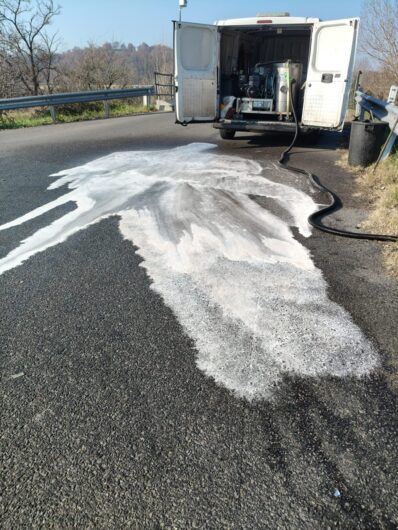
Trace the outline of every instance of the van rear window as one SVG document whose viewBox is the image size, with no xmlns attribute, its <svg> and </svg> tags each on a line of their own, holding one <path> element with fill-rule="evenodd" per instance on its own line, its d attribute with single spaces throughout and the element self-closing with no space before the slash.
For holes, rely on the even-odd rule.
<svg viewBox="0 0 398 530">
<path fill-rule="evenodd" d="M 212 62 L 213 52 L 212 48 L 214 40 L 213 37 L 213 33 L 208 28 L 196 28 L 192 26 L 186 26 L 188 27 L 182 28 L 180 37 L 181 41 L 181 61 L 182 65 L 185 70 L 207 70 L 210 66 Z"/>
</svg>

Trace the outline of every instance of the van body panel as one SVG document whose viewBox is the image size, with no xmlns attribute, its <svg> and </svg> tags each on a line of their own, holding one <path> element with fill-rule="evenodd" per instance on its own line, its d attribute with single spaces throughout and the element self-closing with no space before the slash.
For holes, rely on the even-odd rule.
<svg viewBox="0 0 398 530">
<path fill-rule="evenodd" d="M 235 131 L 258 132 L 273 132 L 277 133 L 289 131 L 294 132 L 296 127 L 294 122 L 288 122 L 268 121 L 264 119 L 260 121 L 256 120 L 221 120 L 214 123 L 213 127 L 217 129 L 222 129 Z"/>
<path fill-rule="evenodd" d="M 304 125 L 324 128 L 341 129 L 343 126 L 350 89 L 357 42 L 359 19 L 349 19 L 321 22 L 314 24 L 310 56 L 307 74 L 302 121 Z"/>
<path fill-rule="evenodd" d="M 174 22 L 175 75 L 176 101 L 176 116 L 178 122 L 183 123 L 214 121 L 217 115 L 218 103 L 218 75 L 219 53 L 219 34 L 216 26 L 182 22 Z"/>
<path fill-rule="evenodd" d="M 226 20 L 216 21 L 215 24 L 219 26 L 235 27 L 244 26 L 258 26 L 262 24 L 277 25 L 288 25 L 311 24 L 320 20 L 318 18 L 296 17 L 292 17 L 288 16 L 284 17 L 274 17 L 271 15 L 265 15 L 267 14 L 255 17 L 235 19 L 230 19 Z"/>
</svg>

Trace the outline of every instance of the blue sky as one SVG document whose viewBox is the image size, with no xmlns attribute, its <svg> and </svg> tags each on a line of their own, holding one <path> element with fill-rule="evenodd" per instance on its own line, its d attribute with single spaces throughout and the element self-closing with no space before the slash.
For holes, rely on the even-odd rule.
<svg viewBox="0 0 398 530">
<path fill-rule="evenodd" d="M 109 41 L 131 42 L 136 45 L 144 41 L 148 44 L 162 43 L 172 45 L 171 20 L 178 17 L 178 0 L 59 0 L 62 10 L 61 14 L 56 19 L 53 26 L 59 33 L 63 49 L 75 46 L 84 46 L 89 40 L 99 44 Z M 255 0 L 188 0 L 188 6 L 183 13 L 183 20 L 208 23 L 218 19 L 253 16 L 260 12 L 288 11 L 293 15 L 312 16 L 324 19 L 343 18 L 360 15 L 362 0 L 287 0 L 283 1 Z"/>
</svg>

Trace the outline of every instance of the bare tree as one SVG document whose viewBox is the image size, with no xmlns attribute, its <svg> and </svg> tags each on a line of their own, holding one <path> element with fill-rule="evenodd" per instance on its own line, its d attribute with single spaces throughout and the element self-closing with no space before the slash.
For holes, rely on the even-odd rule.
<svg viewBox="0 0 398 530">
<path fill-rule="evenodd" d="M 164 45 L 157 45 L 153 47 L 151 54 L 154 70 L 159 72 L 166 73 L 173 73 L 173 63 L 172 50 L 168 47 Z"/>
<path fill-rule="evenodd" d="M 125 56 L 121 54 L 110 45 L 106 45 L 98 47 L 91 43 L 88 47 L 83 50 L 77 50 L 73 55 L 65 56 L 59 66 L 61 74 L 58 80 L 59 84 L 65 89 L 82 90 L 109 89 L 115 87 L 124 87 L 132 83 L 132 68 Z"/>
<path fill-rule="evenodd" d="M 0 52 L 0 98 L 14 97 L 19 94 L 15 88 L 15 73 L 12 68 L 2 57 Z"/>
<path fill-rule="evenodd" d="M 356 68 L 356 72 L 361 71 L 362 73 L 360 83 L 361 87 L 367 92 L 380 99 L 387 99 L 390 89 L 390 87 L 396 83 L 396 76 L 387 71 L 382 67 L 375 65 L 375 61 L 362 56 L 358 62 Z M 354 79 L 356 79 L 356 75 L 353 75 Z"/>
<path fill-rule="evenodd" d="M 16 72 L 17 79 L 22 83 L 28 93 L 38 95 L 41 89 L 41 84 L 46 84 L 47 90 L 51 90 L 51 80 L 55 67 L 55 57 L 57 46 L 56 36 L 48 34 L 46 30 L 51 23 L 54 16 L 60 14 L 60 8 L 54 4 L 53 0 L 38 0 L 34 3 L 30 0 L 0 0 L 0 54 L 2 61 Z"/>
<path fill-rule="evenodd" d="M 398 0 L 365 0 L 363 6 L 360 48 L 372 61 L 377 69 L 385 72 L 391 80 L 398 82 Z"/>
</svg>

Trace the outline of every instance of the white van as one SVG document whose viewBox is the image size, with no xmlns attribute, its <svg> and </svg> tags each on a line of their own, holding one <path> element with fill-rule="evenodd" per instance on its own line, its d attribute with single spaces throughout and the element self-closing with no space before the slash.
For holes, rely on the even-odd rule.
<svg viewBox="0 0 398 530">
<path fill-rule="evenodd" d="M 296 113 L 301 130 L 325 129 L 342 130 L 348 102 L 357 43 L 359 19 L 355 18 L 341 20 L 321 21 L 316 18 L 292 17 L 287 13 L 277 14 L 261 14 L 253 18 L 234 19 L 218 21 L 213 26 L 186 22 L 174 22 L 176 113 L 177 122 L 184 125 L 196 122 L 213 122 L 223 138 L 233 138 L 236 131 L 292 130 L 295 126 L 293 109 Z"/>
</svg>

